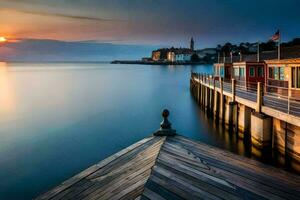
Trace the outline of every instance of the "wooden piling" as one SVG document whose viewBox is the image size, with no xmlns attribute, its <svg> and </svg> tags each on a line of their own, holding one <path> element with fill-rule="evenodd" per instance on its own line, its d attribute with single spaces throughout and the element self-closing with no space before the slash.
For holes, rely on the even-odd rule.
<svg viewBox="0 0 300 200">
<path fill-rule="evenodd" d="M 199 106 L 200 104 L 200 98 L 201 94 L 200 96 L 201 90 L 201 84 L 202 83 L 198 82 L 197 87 L 197 102 Z M 198 80 L 200 80 L 200 74 L 198 74 Z"/>
<path fill-rule="evenodd" d="M 256 111 L 257 113 L 261 113 L 262 104 L 263 100 L 263 96 L 262 96 L 263 94 L 261 82 L 258 82 L 257 87 L 257 98 Z"/>
<path fill-rule="evenodd" d="M 225 103 L 224 99 L 223 88 L 223 81 L 221 77 L 219 82 L 220 86 L 220 99 L 219 103 L 220 101 L 219 112 L 219 119 L 220 119 L 223 124 L 224 122 L 224 110 L 225 104 L 223 103 Z"/>
</svg>

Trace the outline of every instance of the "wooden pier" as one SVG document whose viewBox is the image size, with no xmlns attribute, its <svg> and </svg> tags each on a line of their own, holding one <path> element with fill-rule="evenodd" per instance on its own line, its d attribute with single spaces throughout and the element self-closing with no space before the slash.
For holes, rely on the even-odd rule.
<svg viewBox="0 0 300 200">
<path fill-rule="evenodd" d="M 38 197 L 37 199 L 145 199 L 161 200 L 168 199 L 172 200 L 183 199 L 300 199 L 300 177 L 290 173 L 232 153 L 198 142 L 189 139 L 175 134 L 167 120 L 167 113 L 161 125 L 161 129 L 152 136 L 144 139 L 81 172 L 48 192 Z"/>
<path fill-rule="evenodd" d="M 300 97 L 294 98 L 284 98 L 273 93 L 268 92 L 268 87 L 259 82 L 253 85 L 248 85 L 244 83 L 237 84 L 236 79 L 224 80 L 219 77 L 215 77 L 211 75 L 196 73 L 191 73 L 190 85 L 191 92 L 199 106 L 203 108 L 208 115 L 215 119 L 216 122 L 221 124 L 239 137 L 240 139 L 251 138 L 252 146 L 259 150 L 267 148 L 271 148 L 275 150 L 283 157 L 288 158 L 293 169 L 300 171 Z"/>
</svg>

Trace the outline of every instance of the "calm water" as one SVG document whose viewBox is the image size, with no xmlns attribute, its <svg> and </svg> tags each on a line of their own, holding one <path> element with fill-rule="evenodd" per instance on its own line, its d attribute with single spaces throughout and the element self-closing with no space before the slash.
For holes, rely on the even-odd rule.
<svg viewBox="0 0 300 200">
<path fill-rule="evenodd" d="M 250 156 L 243 142 L 237 140 L 214 125 L 212 121 L 205 116 L 191 97 L 189 89 L 189 78 L 191 69 L 208 73 L 212 70 L 212 66 L 149 66 L 127 65 L 113 65 L 100 63 L 86 64 L 43 64 L 1 63 L 0 70 L 0 192 L 0 199 L 30 199 L 49 189 L 89 166 L 149 135 L 157 129 L 161 120 L 161 109 L 168 108 L 171 112 L 170 120 L 177 132 L 188 137 L 230 150 L 237 153 Z"/>
</svg>

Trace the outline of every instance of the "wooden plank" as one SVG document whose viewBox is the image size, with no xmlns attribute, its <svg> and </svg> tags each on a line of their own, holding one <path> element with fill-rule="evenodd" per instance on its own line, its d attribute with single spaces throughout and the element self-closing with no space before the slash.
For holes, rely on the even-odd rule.
<svg viewBox="0 0 300 200">
<path fill-rule="evenodd" d="M 166 188 L 165 188 L 161 185 L 155 182 L 149 178 L 145 186 L 145 189 L 148 189 L 160 196 L 166 199 L 178 200 L 182 200 L 183 198 L 173 193 Z M 143 197 L 144 197 L 143 193 L 142 196 Z M 150 197 L 149 199 L 151 199 Z"/>
<path fill-rule="evenodd" d="M 168 190 L 184 199 L 212 199 L 216 200 L 217 199 L 222 199 L 215 196 L 194 186 L 189 183 L 183 181 L 179 179 L 170 172 L 161 168 L 157 166 L 154 166 L 153 169 L 150 179 Z"/>
<path fill-rule="evenodd" d="M 58 194 L 54 199 L 59 199 L 63 197 L 64 199 L 81 198 L 85 196 L 89 196 L 100 188 L 103 192 L 107 188 L 111 187 L 111 184 L 122 181 L 122 179 L 128 178 L 130 175 L 130 173 L 134 173 L 137 168 L 141 167 L 144 171 L 151 168 L 154 164 L 154 162 L 157 156 L 161 146 L 165 138 L 157 138 L 151 141 L 150 146 L 145 146 L 148 148 L 142 148 L 142 151 L 136 149 L 130 152 L 131 153 L 135 151 L 134 156 L 125 154 L 121 159 L 117 159 L 114 164 L 121 167 L 117 167 L 107 168 L 100 169 L 96 172 L 85 178 L 85 181 L 79 184 L 73 186 L 68 189 L 68 193 L 62 196 Z M 89 183 L 90 187 L 86 188 L 85 185 L 88 185 Z M 113 171 L 108 171 L 109 168 Z M 144 169 L 142 168 L 147 167 Z"/>
<path fill-rule="evenodd" d="M 177 136 L 173 138 L 168 138 L 168 141 L 172 141 L 184 144 L 185 145 L 192 146 L 196 149 L 195 150 L 199 149 L 200 151 L 204 151 L 215 155 L 219 155 L 224 156 L 229 158 L 227 159 L 233 159 L 236 161 L 241 161 L 241 163 L 245 163 L 246 161 L 247 166 L 250 165 L 249 167 L 251 167 L 252 164 L 253 166 L 253 167 L 257 168 L 257 166 L 262 167 L 269 168 L 267 169 L 272 171 L 274 170 L 278 171 L 278 169 L 265 165 L 262 163 L 258 162 L 255 160 L 249 159 L 242 156 L 236 155 L 231 152 L 208 145 L 200 142 L 196 141 L 189 140 L 189 139 L 182 136 Z M 284 170 L 283 173 L 285 173 Z"/>
<path fill-rule="evenodd" d="M 192 141 L 186 139 L 178 141 L 184 137 L 176 136 L 176 138 L 168 138 L 167 144 L 173 145 L 171 143 L 177 144 L 183 147 L 187 151 L 192 151 L 202 155 L 208 156 L 217 160 L 228 163 L 232 164 L 232 166 L 241 167 L 239 168 L 247 169 L 248 171 L 261 176 L 268 177 L 268 179 L 273 179 L 278 182 L 278 179 L 282 179 L 279 182 L 287 183 L 294 187 L 298 190 L 300 189 L 300 180 L 299 176 L 295 175 L 279 169 L 264 164 L 254 160 L 237 155 L 235 155 L 231 152 L 223 151 L 220 149 Z"/>
<path fill-rule="evenodd" d="M 197 157 L 197 156 L 210 164 L 210 166 L 219 171 L 226 170 L 231 173 L 236 174 L 239 176 L 233 175 L 231 174 L 229 177 L 235 177 L 235 180 L 243 180 L 247 182 L 244 186 L 248 187 L 243 189 L 250 189 L 251 185 L 253 185 L 257 187 L 257 184 L 260 184 L 260 187 L 258 188 L 259 192 L 263 194 L 266 193 L 260 189 L 264 189 L 268 191 L 272 194 L 274 193 L 281 196 L 281 197 L 290 196 L 291 198 L 295 198 L 299 194 L 299 190 L 296 189 L 298 188 L 290 188 L 285 182 L 281 182 L 277 178 L 277 180 L 273 177 L 270 177 L 270 178 L 258 173 L 255 174 L 251 172 L 250 175 L 248 169 L 246 168 L 242 168 L 239 166 L 234 165 L 227 163 L 223 163 L 224 157 L 222 161 L 222 158 L 216 160 L 213 156 L 205 154 L 206 155 L 198 153 L 200 152 L 194 153 L 196 152 L 192 150 L 188 150 L 189 154 L 192 154 Z M 179 148 L 178 152 L 184 151 L 185 150 L 181 147 L 174 145 L 173 146 L 173 151 L 177 148 Z M 166 146 L 171 145 L 167 142 L 166 142 L 163 147 L 163 151 Z M 274 178 L 277 182 L 275 184 L 274 182 Z M 224 173 L 222 174 L 227 174 L 227 177 L 229 173 Z M 268 195 L 268 193 L 264 194 Z"/>
<path fill-rule="evenodd" d="M 227 191 L 231 191 L 236 189 L 236 187 L 225 180 L 224 181 L 225 177 L 218 175 L 220 174 L 214 174 L 216 173 L 210 169 L 212 168 L 206 169 L 205 168 L 205 172 L 207 171 L 211 171 L 211 174 L 202 172 L 198 167 L 187 165 L 187 162 L 180 161 L 180 159 L 172 158 L 173 157 L 169 154 L 162 152 L 161 152 L 160 156 L 158 159 L 158 163 L 161 163 L 170 167 L 171 168 L 176 167 L 175 169 L 182 172 L 192 176 L 193 175 L 197 177 L 199 181 L 204 181 L 222 189 L 228 188 L 229 190 Z M 202 169 L 204 168 L 199 168 Z"/>
<path fill-rule="evenodd" d="M 170 140 L 174 139 L 177 141 L 183 142 L 184 144 L 188 144 L 201 151 L 209 152 L 215 155 L 219 155 L 224 156 L 229 159 L 237 161 L 240 166 L 240 164 L 244 164 L 250 167 L 254 167 L 252 168 L 261 171 L 259 172 L 264 171 L 263 172 L 272 176 L 274 172 L 275 173 L 278 173 L 277 176 L 286 179 L 287 175 L 289 178 L 291 177 L 295 178 L 297 182 L 295 185 L 300 185 L 300 181 L 299 176 L 290 173 L 272 166 L 269 166 L 265 164 L 258 161 L 234 154 L 233 153 L 226 150 L 221 149 L 196 141 L 191 140 L 183 136 L 175 136 L 177 137 L 167 139 Z M 288 181 L 294 182 L 289 179 Z"/>
<path fill-rule="evenodd" d="M 163 200 L 167 200 L 164 198 L 158 194 L 154 192 L 147 188 L 145 188 L 143 192 L 143 196 L 147 197 L 148 199 Z"/>
<path fill-rule="evenodd" d="M 146 197 L 142 195 L 143 196 L 140 196 L 139 200 L 151 200 Z"/>
<path fill-rule="evenodd" d="M 200 182 L 203 181 L 207 181 L 207 183 L 230 193 L 235 193 L 236 196 L 249 197 L 253 199 L 262 199 L 262 197 L 257 194 L 255 187 L 254 188 L 254 189 L 249 191 L 249 183 L 243 184 L 241 184 L 241 181 L 239 176 L 236 180 L 230 176 L 224 176 L 224 174 L 212 167 L 211 166 L 209 170 L 199 167 L 201 168 L 196 168 L 193 170 L 182 165 L 175 169 L 178 170 L 186 174 L 195 178 Z M 160 156 L 157 161 L 162 164 L 165 164 L 165 162 L 160 160 L 161 158 Z M 220 176 L 224 178 L 222 179 L 226 182 L 225 184 L 221 189 L 221 186 L 225 183 L 221 180 L 220 182 Z M 172 167 L 170 166 L 176 165 L 176 161 L 175 163 L 171 163 L 170 165 L 166 165 Z M 178 164 L 182 164 L 181 161 L 177 160 Z M 212 178 L 214 175 L 216 179 Z M 228 182 L 230 185 L 230 187 L 228 187 Z M 248 189 L 248 190 L 244 189 L 244 187 Z"/>
<path fill-rule="evenodd" d="M 92 176 L 96 173 L 99 173 L 97 172 L 96 172 L 91 175 L 85 178 L 79 182 L 73 185 L 72 186 L 53 197 L 54 200 L 63 198 L 66 199 L 70 199 L 78 194 L 83 194 L 90 191 L 92 189 L 90 188 L 94 188 L 103 187 L 105 184 L 105 182 L 99 182 L 92 180 L 95 178 L 101 176 Z M 105 178 L 106 173 L 108 173 L 108 180 L 111 180 L 119 176 L 117 175 L 119 174 L 112 174 L 108 172 L 105 173 L 101 173 L 104 175 Z M 102 172 L 102 169 L 98 170 L 100 171 L 99 174 Z"/>
<path fill-rule="evenodd" d="M 135 200 L 142 200 L 142 196 L 138 196 Z"/>
<path fill-rule="evenodd" d="M 112 180 L 108 182 L 103 182 L 103 186 L 101 187 L 95 187 L 94 190 L 91 190 L 87 192 L 89 196 L 101 196 L 103 199 L 102 195 L 106 193 L 111 193 L 115 190 L 123 186 L 127 185 L 131 182 L 139 179 L 136 179 L 136 177 L 140 178 L 143 176 L 148 176 L 145 178 L 148 178 L 151 172 L 151 168 L 154 164 L 154 160 L 153 158 L 146 166 L 141 164 L 144 164 L 140 162 L 135 165 L 134 164 L 130 170 L 134 172 L 128 173 L 124 170 L 124 174 L 120 174 L 119 177 Z M 84 193 L 81 193 L 79 197 L 84 195 Z M 140 165 L 140 168 L 138 168 L 138 165 Z"/>
<path fill-rule="evenodd" d="M 163 140 L 159 140 L 154 143 L 148 146 L 145 146 L 145 148 L 141 149 L 134 154 L 132 155 L 127 155 L 122 158 L 124 159 L 117 159 L 113 166 L 106 167 L 101 169 L 89 176 L 87 177 L 90 179 L 96 179 L 96 177 L 99 181 L 99 177 L 100 177 L 104 178 L 112 173 L 114 173 L 122 171 L 126 166 L 130 166 L 131 162 L 144 161 L 142 160 L 151 159 L 155 159 L 158 153 L 163 142 Z"/>
<path fill-rule="evenodd" d="M 229 170 L 234 173 L 236 173 L 243 177 L 245 176 L 246 177 L 251 180 L 254 179 L 254 181 L 263 182 L 261 183 L 271 184 L 272 187 L 277 187 L 280 189 L 284 189 L 281 187 L 286 187 L 284 188 L 292 193 L 295 191 L 294 190 L 286 186 L 286 181 L 284 186 L 282 186 L 281 181 L 280 181 L 273 176 L 266 176 L 263 174 L 251 171 L 249 168 L 240 166 L 236 164 L 233 164 L 226 159 L 222 158 L 222 157 L 218 159 L 213 157 L 219 157 L 217 156 L 213 156 L 206 153 L 201 152 L 192 150 L 187 150 L 189 153 L 199 157 L 207 162 L 210 161 L 210 164 L 212 164 L 216 167 L 217 167 Z M 178 145 L 174 144 L 169 144 L 169 143 L 164 145 L 165 148 L 168 144 L 174 148 L 185 148 L 183 147 L 179 147 Z M 179 149 L 178 152 L 185 151 L 184 149 Z M 274 183 L 270 182 L 275 180 L 278 183 Z M 265 182 L 264 179 L 268 179 Z"/>
<path fill-rule="evenodd" d="M 214 186 L 212 179 L 204 179 L 200 176 L 205 174 L 203 173 L 200 175 L 196 176 L 192 176 L 189 172 L 194 171 L 196 171 L 190 168 L 188 168 L 182 169 L 183 165 L 180 166 L 180 164 L 174 162 L 170 163 L 166 162 L 168 161 L 161 160 L 161 156 L 160 158 L 159 156 L 157 164 L 154 166 L 158 166 L 162 169 L 167 170 L 172 173 L 172 175 L 176 176 L 177 180 L 180 180 L 190 184 L 202 190 L 220 198 L 230 199 L 234 200 L 235 199 L 242 199 L 237 196 L 237 192 L 233 189 L 228 187 L 228 184 L 224 181 L 219 179 L 218 182 L 222 182 L 224 184 L 220 184 L 218 188 L 215 183 L 215 185 Z M 188 172 L 187 170 L 192 170 Z"/>
<path fill-rule="evenodd" d="M 149 167 L 143 168 L 140 170 L 136 171 L 132 174 L 129 174 L 125 172 L 122 174 L 124 172 L 117 173 L 107 178 L 109 180 L 100 179 L 102 180 L 96 180 L 98 179 L 91 180 L 92 185 L 84 190 L 81 190 L 88 184 L 84 184 L 78 187 L 72 188 L 72 189 L 68 194 L 63 196 L 64 199 L 77 199 L 82 198 L 86 196 L 94 194 L 95 195 L 97 194 L 97 190 L 104 192 L 114 184 L 122 181 L 122 179 L 126 179 L 132 177 L 130 176 L 135 176 L 140 174 L 147 170 L 148 170 L 154 165 L 154 161 L 153 160 L 149 163 L 144 163 L 149 165 Z M 132 165 L 132 168 L 129 170 L 132 170 L 138 166 L 136 165 Z M 136 164 L 140 164 L 142 163 L 138 163 Z M 59 198 L 59 196 L 56 197 Z"/>
<path fill-rule="evenodd" d="M 141 194 L 143 192 L 144 186 L 148 179 L 148 175 L 147 177 L 144 176 L 137 182 L 131 185 L 132 184 L 130 184 L 115 194 L 112 197 L 106 198 L 105 195 L 103 199 L 109 199 L 113 200 L 126 199 L 130 200 L 135 198 Z M 103 197 L 99 198 L 102 199 L 102 198 Z"/>
<path fill-rule="evenodd" d="M 285 192 L 295 193 L 295 192 L 299 191 L 299 187 L 293 184 L 287 183 L 287 181 L 281 180 L 276 176 L 276 174 L 271 176 L 256 172 L 246 166 L 235 165 L 231 165 L 231 163 L 226 160 L 219 161 L 219 159 L 216 159 L 218 160 L 211 158 L 214 156 L 198 153 L 195 154 L 200 157 L 207 162 L 209 161 L 211 165 L 212 164 L 216 167 L 217 167 L 229 170 L 230 172 L 235 173 L 243 177 L 259 182 L 277 189 L 282 190 Z M 291 176 L 289 180 L 293 180 Z"/>
<path fill-rule="evenodd" d="M 155 137 L 155 138 L 138 147 L 134 149 L 133 149 L 129 152 L 109 163 L 105 166 L 93 173 L 94 174 L 89 175 L 89 178 L 96 177 L 100 175 L 98 174 L 104 174 L 119 168 L 121 166 L 125 163 L 129 162 L 130 160 L 134 158 L 139 154 L 147 149 L 151 146 L 154 148 L 158 146 L 160 147 L 160 143 L 163 142 L 163 138 L 161 138 Z M 148 150 L 151 151 L 151 148 Z"/>
<path fill-rule="evenodd" d="M 145 138 L 130 146 L 113 155 L 94 165 L 85 170 L 69 179 L 62 183 L 62 184 L 47 192 L 36 198 L 39 199 L 49 199 L 51 198 L 60 192 L 66 189 L 72 185 L 76 183 L 99 169 L 104 166 L 111 162 L 117 158 L 127 153 L 141 145 L 153 139 L 154 138 L 153 136 L 146 138 Z"/>
</svg>

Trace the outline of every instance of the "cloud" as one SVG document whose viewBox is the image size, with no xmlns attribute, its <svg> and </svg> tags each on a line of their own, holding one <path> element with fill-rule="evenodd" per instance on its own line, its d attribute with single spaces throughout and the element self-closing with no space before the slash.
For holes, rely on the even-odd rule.
<svg viewBox="0 0 300 200">
<path fill-rule="evenodd" d="M 94 14 L 91 17 L 91 12 L 88 12 L 82 13 L 82 9 L 78 8 L 74 6 L 75 2 L 73 2 L 69 4 L 63 3 L 63 1 L 56 5 L 52 5 L 48 3 L 50 2 L 45 1 L 23 0 L 16 0 L 10 1 L 4 0 L 0 0 L 0 10 L 5 10 L 7 9 L 12 10 L 23 13 L 28 14 L 47 16 L 67 18 L 80 20 L 84 20 L 99 21 L 103 22 L 108 21 L 122 21 L 124 20 L 108 18 L 104 17 L 100 17 Z"/>
<path fill-rule="evenodd" d="M 125 20 L 113 19 L 109 19 L 97 17 L 85 16 L 73 15 L 58 13 L 54 13 L 39 11 L 33 11 L 21 10 L 19 9 L 16 11 L 29 14 L 40 15 L 48 16 L 59 17 L 75 19 L 82 20 L 102 21 L 123 21 Z"/>
</svg>

